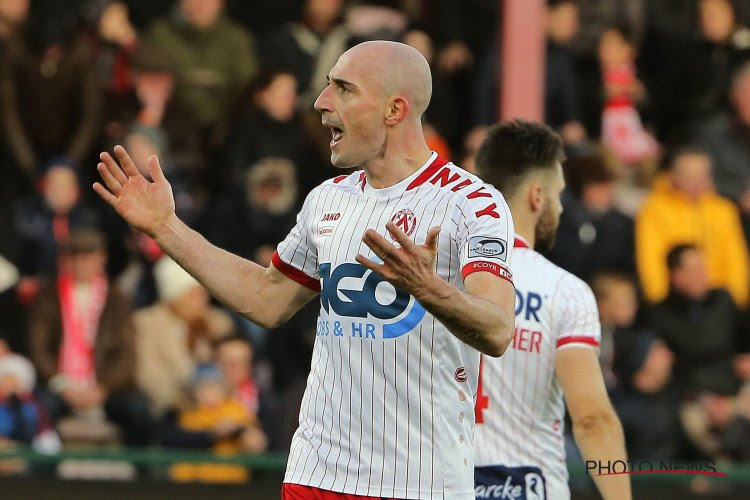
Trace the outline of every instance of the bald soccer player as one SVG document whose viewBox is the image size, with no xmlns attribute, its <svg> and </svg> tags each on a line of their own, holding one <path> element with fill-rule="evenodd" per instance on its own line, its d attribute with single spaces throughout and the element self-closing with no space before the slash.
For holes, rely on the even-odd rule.
<svg viewBox="0 0 750 500">
<path fill-rule="evenodd" d="M 573 434 L 584 459 L 603 466 L 627 459 L 622 428 L 609 400 L 603 380 L 597 354 L 600 336 L 600 325 L 596 303 L 590 287 L 577 277 L 553 264 L 534 249 L 547 250 L 552 246 L 562 210 L 560 195 L 565 185 L 562 171 L 563 143 L 559 136 L 545 125 L 520 120 L 498 124 L 491 128 L 477 155 L 476 165 L 483 178 L 491 182 L 506 196 L 516 222 L 515 254 L 512 269 L 516 274 L 516 322 L 514 339 L 508 353 L 500 359 L 482 358 L 479 390 L 476 409 L 476 498 L 513 498 L 519 500 L 570 499 L 564 447 L 565 400 L 571 418 Z M 593 478 L 604 500 L 627 500 L 631 498 L 629 475 L 598 475 Z"/>
<path fill-rule="evenodd" d="M 425 142 L 420 119 L 431 98 L 431 78 L 428 63 L 416 50 L 404 44 L 379 41 L 359 44 L 343 54 L 328 75 L 328 84 L 314 104 L 331 134 L 331 162 L 339 168 L 360 167 L 359 171 L 326 181 L 307 196 L 294 228 L 278 247 L 268 269 L 216 248 L 176 218 L 171 189 L 155 157 L 148 160 L 153 183 L 142 177 L 122 146 L 114 148 L 117 161 L 104 152 L 98 168 L 104 183 L 93 186 L 130 224 L 152 236 L 167 252 L 220 300 L 263 327 L 274 328 L 319 294 L 321 304 L 310 374 L 290 452 L 282 493 L 284 499 L 332 498 L 473 499 L 473 396 L 476 392 L 480 351 L 490 356 L 501 356 L 512 337 L 514 291 L 509 267 L 514 229 L 507 204 L 496 189 L 431 152 Z"/>
</svg>

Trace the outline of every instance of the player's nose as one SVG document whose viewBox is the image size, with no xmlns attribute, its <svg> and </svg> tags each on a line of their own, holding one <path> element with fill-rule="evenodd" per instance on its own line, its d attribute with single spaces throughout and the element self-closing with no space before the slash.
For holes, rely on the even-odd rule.
<svg viewBox="0 0 750 500">
<path fill-rule="evenodd" d="M 330 84 L 321 91 L 314 104 L 314 108 L 320 113 L 327 112 L 331 112 L 332 108 L 330 97 L 331 88 Z"/>
</svg>

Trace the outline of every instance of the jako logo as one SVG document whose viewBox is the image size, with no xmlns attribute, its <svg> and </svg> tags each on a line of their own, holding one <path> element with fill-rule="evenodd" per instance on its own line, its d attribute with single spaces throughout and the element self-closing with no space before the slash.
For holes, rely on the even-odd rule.
<svg viewBox="0 0 750 500">
<path fill-rule="evenodd" d="M 320 275 L 322 279 L 321 304 L 326 313 L 332 309 L 335 314 L 354 318 L 365 318 L 372 317 L 383 321 L 383 339 L 396 338 L 409 332 L 416 327 L 426 313 L 425 309 L 409 294 L 388 284 L 395 293 L 395 298 L 388 304 L 379 303 L 376 293 L 379 285 L 385 281 L 380 275 L 357 263 L 344 263 L 331 270 L 331 263 L 321 263 L 320 268 Z M 398 321 L 387 323 L 385 322 L 401 317 Z"/>
<path fill-rule="evenodd" d="M 330 221 L 337 221 L 340 217 L 341 213 L 327 213 L 325 214 L 324 214 L 321 220 L 321 221 L 325 222 Z"/>
</svg>

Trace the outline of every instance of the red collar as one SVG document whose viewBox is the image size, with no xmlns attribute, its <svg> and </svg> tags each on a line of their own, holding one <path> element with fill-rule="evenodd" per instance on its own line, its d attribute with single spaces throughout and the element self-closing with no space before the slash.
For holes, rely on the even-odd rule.
<svg viewBox="0 0 750 500">
<path fill-rule="evenodd" d="M 514 243 L 514 248 L 529 248 L 529 246 L 527 242 L 521 237 L 516 235 Z"/>
</svg>

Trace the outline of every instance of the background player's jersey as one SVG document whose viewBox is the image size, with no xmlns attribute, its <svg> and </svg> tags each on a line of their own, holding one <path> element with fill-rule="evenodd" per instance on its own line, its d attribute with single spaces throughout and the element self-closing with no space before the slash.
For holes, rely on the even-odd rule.
<svg viewBox="0 0 750 500">
<path fill-rule="evenodd" d="M 385 224 L 391 220 L 414 241 L 423 245 L 429 227 L 441 226 L 436 264 L 438 275 L 462 289 L 464 276 L 475 271 L 489 271 L 511 281 L 509 266 L 514 231 L 510 213 L 502 196 L 492 187 L 433 153 L 429 161 L 410 177 L 391 187 L 373 190 L 366 182 L 364 171 L 338 177 L 316 188 L 306 199 L 294 229 L 278 247 L 272 263 L 287 276 L 320 292 L 321 306 L 310 374 L 302 403 L 299 426 L 291 446 L 285 481 L 334 491 L 380 497 L 415 498 L 473 498 L 473 453 L 474 397 L 478 375 L 479 353 L 457 339 L 410 295 L 395 288 L 354 260 L 358 252 L 373 259 L 373 253 L 361 240 L 368 227 L 386 235 Z"/>
<path fill-rule="evenodd" d="M 541 469 L 547 496 L 528 497 L 557 499 L 569 497 L 563 435 L 565 410 L 562 390 L 555 376 L 555 358 L 558 350 L 574 347 L 598 348 L 601 331 L 595 299 L 588 285 L 578 278 L 550 262 L 517 237 L 512 267 L 516 290 L 514 339 L 501 359 L 482 356 L 476 410 L 477 422 L 475 438 L 475 454 L 477 466 L 534 467 Z"/>
</svg>

